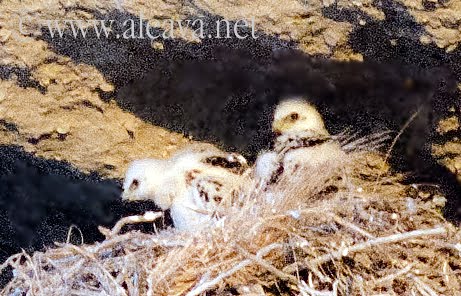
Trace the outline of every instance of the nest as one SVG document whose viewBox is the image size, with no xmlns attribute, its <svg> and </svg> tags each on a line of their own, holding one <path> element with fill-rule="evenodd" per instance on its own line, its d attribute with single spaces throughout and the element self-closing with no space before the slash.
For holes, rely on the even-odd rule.
<svg viewBox="0 0 461 296">
<path fill-rule="evenodd" d="M 160 217 L 161 213 L 148 212 L 144 216 L 123 218 L 112 230 L 100 229 L 107 238 L 103 242 L 89 245 L 62 244 L 43 252 L 15 254 L 2 265 L 13 267 L 13 278 L 2 291 L 3 295 L 277 295 L 456 295 L 461 287 L 461 230 L 442 217 L 443 197 L 417 185 L 401 185 L 400 177 L 390 171 L 383 157 L 376 153 L 351 152 L 345 160 L 328 163 L 315 170 L 300 169 L 296 175 L 280 180 L 268 189 L 252 181 L 241 190 L 241 203 L 225 208 L 225 217 L 214 227 L 205 228 L 193 233 L 180 232 L 171 227 L 148 234 L 137 231 L 121 232 L 125 224 L 152 221 Z"/>
</svg>

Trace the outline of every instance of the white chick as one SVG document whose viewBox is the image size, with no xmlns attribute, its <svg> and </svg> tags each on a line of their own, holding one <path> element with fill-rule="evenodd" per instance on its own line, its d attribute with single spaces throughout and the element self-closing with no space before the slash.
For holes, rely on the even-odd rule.
<svg viewBox="0 0 461 296">
<path fill-rule="evenodd" d="M 272 183 L 276 181 L 282 174 L 292 174 L 301 167 L 308 168 L 316 168 L 328 161 L 332 161 L 344 155 L 338 142 L 333 140 L 325 127 L 322 117 L 315 107 L 302 99 L 289 99 L 281 102 L 275 109 L 272 130 L 277 136 L 274 145 L 274 151 L 270 151 L 262 154 L 257 158 L 255 165 L 255 175 L 262 179 L 263 182 Z"/>
<path fill-rule="evenodd" d="M 215 222 L 219 216 L 218 212 L 221 206 L 231 203 L 238 191 L 244 177 L 244 173 L 247 168 L 246 160 L 241 156 L 234 153 L 226 153 L 209 144 L 195 144 L 180 151 L 167 160 L 151 159 L 137 160 L 132 163 L 127 171 L 123 187 L 122 199 L 133 200 L 152 200 L 163 210 L 169 209 L 175 226 L 178 230 L 193 231 Z"/>
</svg>

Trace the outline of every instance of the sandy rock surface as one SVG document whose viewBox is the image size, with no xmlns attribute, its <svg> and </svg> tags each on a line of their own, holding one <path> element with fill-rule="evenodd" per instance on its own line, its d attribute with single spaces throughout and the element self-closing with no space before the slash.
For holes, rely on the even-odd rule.
<svg viewBox="0 0 461 296">
<path fill-rule="evenodd" d="M 94 17 L 78 7 L 85 7 L 101 12 L 105 9 L 110 9 L 106 3 L 94 1 L 67 3 L 56 1 L 34 2 L 11 2 L 2 3 L 0 16 L 2 41 L 0 52 L 2 60 L 2 80 L 0 84 L 1 144 L 14 144 L 19 145 L 41 157 L 67 161 L 84 171 L 98 171 L 107 176 L 120 178 L 130 160 L 145 157 L 166 157 L 172 151 L 188 142 L 183 136 L 146 123 L 131 114 L 120 109 L 114 102 L 102 100 L 99 93 L 114 90 L 112 86 L 94 66 L 75 62 L 67 57 L 54 53 L 44 41 L 40 40 L 40 33 L 36 30 L 45 19 L 89 19 Z M 18 29 L 20 16 L 24 18 L 24 31 L 31 32 L 31 36 L 23 36 Z"/>
</svg>

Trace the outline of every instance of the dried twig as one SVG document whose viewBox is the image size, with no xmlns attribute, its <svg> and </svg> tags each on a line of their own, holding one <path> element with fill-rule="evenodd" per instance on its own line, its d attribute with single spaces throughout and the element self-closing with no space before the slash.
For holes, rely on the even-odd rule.
<svg viewBox="0 0 461 296">
<path fill-rule="evenodd" d="M 254 261 L 251 259 L 246 259 L 241 262 L 230 269 L 220 274 L 212 280 L 201 283 L 188 293 L 187 292 L 186 296 L 193 296 L 198 295 L 210 289 L 215 286 L 224 279 L 228 277 L 242 269 L 250 265 Z M 256 255 L 257 258 L 260 258 L 275 249 L 283 247 L 283 245 L 276 243 L 267 246 L 258 251 Z"/>
<path fill-rule="evenodd" d="M 149 222 L 153 222 L 164 215 L 163 214 L 162 212 L 155 212 L 149 211 L 142 215 L 131 216 L 125 217 L 119 220 L 114 227 L 110 230 L 101 226 L 98 227 L 99 231 L 107 238 L 113 237 L 113 236 L 117 235 L 124 226 L 128 224 L 143 223 Z"/>
<path fill-rule="evenodd" d="M 438 227 L 432 229 L 411 231 L 409 232 L 396 234 L 385 237 L 381 237 L 358 244 L 354 245 L 350 247 L 326 254 L 316 258 L 312 260 L 306 260 L 304 264 L 298 262 L 291 265 L 285 268 L 284 271 L 291 273 L 295 271 L 295 266 L 297 263 L 298 267 L 309 266 L 316 266 L 331 260 L 339 259 L 347 254 L 363 250 L 367 248 L 384 244 L 394 243 L 400 241 L 423 236 L 441 235 L 446 233 L 445 227 Z"/>
<path fill-rule="evenodd" d="M 304 281 L 300 281 L 298 285 L 300 292 L 302 296 L 337 296 L 337 291 L 338 281 L 335 281 L 332 286 L 333 286 L 333 291 L 318 291 L 308 286 Z"/>
<path fill-rule="evenodd" d="M 417 286 L 422 293 L 431 296 L 438 296 L 438 294 L 430 287 L 416 276 L 413 274 L 411 273 L 407 275 L 407 277 L 412 279 L 417 285 Z"/>
<path fill-rule="evenodd" d="M 365 237 L 372 239 L 373 239 L 376 237 L 372 235 L 359 227 L 339 217 L 338 215 L 329 213 L 331 214 L 327 214 L 334 219 L 334 221 L 341 225 L 346 227 L 360 234 Z"/>
<path fill-rule="evenodd" d="M 239 246 L 235 246 L 241 254 L 248 258 L 253 260 L 257 264 L 271 272 L 278 277 L 283 280 L 287 280 L 290 281 L 295 284 L 298 284 L 298 280 L 295 276 L 285 273 L 266 261 L 259 256 L 251 254 L 243 248 Z"/>
<path fill-rule="evenodd" d="M 384 162 L 387 162 L 393 149 L 397 142 L 400 137 L 415 119 L 419 114 L 421 112 L 421 108 L 420 108 L 415 112 L 413 113 L 411 117 L 407 120 L 399 132 L 394 138 L 388 150 L 384 159 Z M 380 173 L 377 178 L 376 183 L 374 187 L 373 193 L 376 192 L 376 188 L 377 188 L 382 176 L 382 173 Z"/>
<path fill-rule="evenodd" d="M 67 236 L 66 243 L 70 243 L 71 236 L 72 234 L 72 230 L 75 229 L 79 232 L 81 240 L 81 244 L 84 244 L 84 241 L 83 234 L 79 228 L 75 225 L 71 225 L 69 228 Z"/>
<path fill-rule="evenodd" d="M 388 282 L 394 280 L 394 279 L 403 275 L 409 272 L 414 265 L 415 264 L 408 264 L 406 267 L 394 273 L 384 277 L 377 279 L 374 281 L 376 284 L 380 284 Z"/>
</svg>

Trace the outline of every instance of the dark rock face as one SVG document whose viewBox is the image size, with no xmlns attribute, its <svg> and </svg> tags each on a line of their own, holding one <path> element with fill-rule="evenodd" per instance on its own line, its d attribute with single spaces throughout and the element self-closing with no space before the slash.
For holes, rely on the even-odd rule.
<svg viewBox="0 0 461 296">
<path fill-rule="evenodd" d="M 54 241 L 65 241 L 70 225 L 75 225 L 81 229 L 84 234 L 83 237 L 88 236 L 90 241 L 98 237 L 97 233 L 87 233 L 89 228 L 98 224 L 107 225 L 116 218 L 110 210 L 111 204 L 118 198 L 120 191 L 116 182 L 112 180 L 102 180 L 97 174 L 87 175 L 80 172 L 69 164 L 52 161 L 47 161 L 35 158 L 16 147 L 8 147 L 2 146 L 0 150 L 1 160 L 0 168 L 1 176 L 0 180 L 2 190 L 0 194 L 0 204 L 2 215 L 8 222 L 4 224 L 10 235 L 1 238 L 1 243 L 13 252 L 21 251 L 20 249 L 38 248 L 47 245 Z"/>
<path fill-rule="evenodd" d="M 121 217 L 155 209 L 154 205 L 149 203 L 137 204 L 125 204 L 119 198 L 121 191 L 118 180 L 104 180 L 96 173 L 87 175 L 79 171 L 67 163 L 37 158 L 18 147 L 12 146 L 0 146 L 0 261 L 4 261 L 7 257 L 24 249 L 29 252 L 37 250 L 42 250 L 56 242 L 66 242 L 70 227 L 75 226 L 78 230 L 74 229 L 69 237 L 71 242 L 77 244 L 95 242 L 104 238 L 96 228 L 100 225 L 111 227 Z M 142 226 L 136 228 L 146 230 L 150 229 Z"/>
<path fill-rule="evenodd" d="M 69 56 L 77 62 L 93 65 L 115 85 L 114 93 L 100 93 L 103 98 L 115 98 L 119 106 L 154 124 L 190 135 L 197 139 L 224 144 L 227 148 L 238 150 L 251 157 L 270 142 L 270 125 L 272 108 L 282 97 L 294 95 L 304 96 L 316 104 L 325 115 L 328 127 L 334 132 L 351 125 L 366 132 L 384 129 L 399 130 L 413 113 L 419 110 L 420 114 L 403 136 L 398 154 L 405 154 L 405 162 L 417 168 L 418 156 L 429 142 L 434 124 L 459 97 L 455 83 L 461 80 L 459 68 L 460 55 L 458 51 L 447 53 L 433 44 L 424 46 L 419 40 L 425 29 L 411 17 L 404 7 L 391 1 L 375 3 L 386 15 L 386 20 L 379 21 L 368 18 L 359 11 L 331 6 L 322 11 L 323 15 L 336 21 L 354 21 L 359 16 L 367 21 L 365 26 L 356 25 L 349 37 L 350 48 L 364 56 L 364 62 L 342 62 L 309 55 L 295 48 L 296 42 L 287 42 L 263 32 L 257 32 L 258 39 L 204 39 L 198 44 L 179 39 L 160 40 L 163 44 L 163 50 L 153 49 L 149 39 L 100 39 L 90 34 L 88 38 L 74 38 L 70 30 L 61 38 L 51 38 L 45 29 L 43 37 L 57 53 Z M 138 23 L 136 15 L 115 11 L 106 15 L 95 14 L 98 19 L 134 20 Z M 223 17 L 205 13 L 205 22 L 212 24 Z M 208 25 L 205 34 L 216 35 L 214 26 Z M 122 28 L 115 28 L 116 33 L 123 33 Z"/>
</svg>

